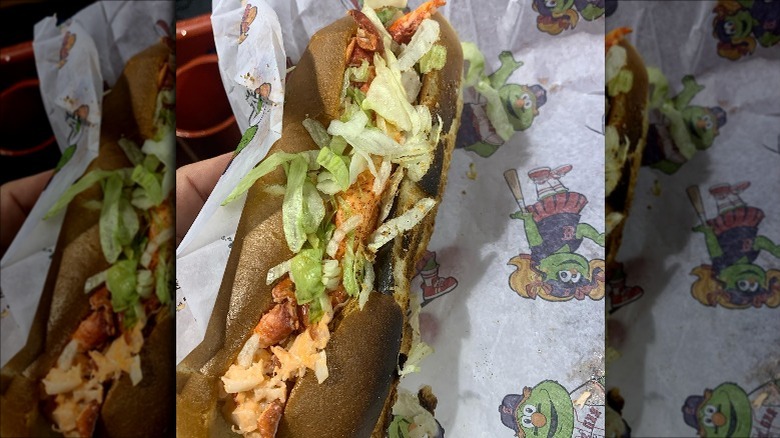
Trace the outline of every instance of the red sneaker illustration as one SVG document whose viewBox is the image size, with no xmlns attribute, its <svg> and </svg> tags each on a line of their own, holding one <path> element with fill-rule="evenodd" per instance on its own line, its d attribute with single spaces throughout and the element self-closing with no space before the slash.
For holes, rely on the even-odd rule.
<svg viewBox="0 0 780 438">
<path fill-rule="evenodd" d="M 457 280 L 452 277 L 448 277 L 444 278 L 439 276 L 439 265 L 436 261 L 436 253 L 427 250 L 416 266 L 416 275 L 419 274 L 422 280 L 422 307 L 431 301 L 450 292 L 456 288 L 458 284 Z"/>
</svg>

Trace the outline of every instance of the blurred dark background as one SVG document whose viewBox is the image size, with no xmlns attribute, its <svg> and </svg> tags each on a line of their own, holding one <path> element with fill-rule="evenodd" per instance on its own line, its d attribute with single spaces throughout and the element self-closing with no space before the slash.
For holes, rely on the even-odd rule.
<svg viewBox="0 0 780 438">
<path fill-rule="evenodd" d="M 95 0 L 82 0 L 56 1 L 50 0 L 0 0 L 0 84 L 0 148 L 0 184 L 15 179 L 41 172 L 55 167 L 61 154 L 49 125 L 40 95 L 32 47 L 33 31 L 34 25 L 44 17 L 56 14 L 59 20 L 65 20 Z"/>
<path fill-rule="evenodd" d="M 176 0 L 175 9 L 177 27 L 176 40 L 177 62 L 177 111 L 177 167 L 234 151 L 241 137 L 241 134 L 221 82 L 210 18 L 212 4 L 211 0 Z M 210 108 L 203 112 L 202 108 Z"/>
<path fill-rule="evenodd" d="M 211 12 L 212 3 L 211 0 L 176 0 L 175 11 L 177 21 L 194 17 L 199 15 L 206 14 Z"/>
</svg>

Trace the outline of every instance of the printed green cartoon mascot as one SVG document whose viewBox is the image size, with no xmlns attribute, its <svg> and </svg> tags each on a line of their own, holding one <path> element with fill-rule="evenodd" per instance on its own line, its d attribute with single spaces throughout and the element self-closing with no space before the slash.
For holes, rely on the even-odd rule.
<svg viewBox="0 0 780 438">
<path fill-rule="evenodd" d="M 754 53 L 757 43 L 764 47 L 771 47 L 780 42 L 780 6 L 776 1 L 768 0 L 720 0 L 713 10 L 716 15 L 713 21 L 713 34 L 717 39 L 717 51 L 720 56 L 734 61 Z"/>
<path fill-rule="evenodd" d="M 692 296 L 703 304 L 711 306 L 720 305 L 724 307 L 741 309 L 760 306 L 775 307 L 780 306 L 780 270 L 764 268 L 755 263 L 760 252 L 765 251 L 776 258 L 780 258 L 780 246 L 767 237 L 758 234 L 758 226 L 764 218 L 763 211 L 755 207 L 747 206 L 739 195 L 751 185 L 748 181 L 733 185 L 727 184 L 718 184 L 711 187 L 709 191 L 716 201 L 719 215 L 707 221 L 697 185 L 688 189 L 689 197 L 702 223 L 693 229 L 704 234 L 706 245 L 712 264 L 698 266 L 690 273 L 698 277 L 691 289 Z"/>
<path fill-rule="evenodd" d="M 502 52 L 499 56 L 501 67 L 488 77 L 484 72 L 484 58 L 472 45 L 464 44 L 464 50 L 470 63 L 469 72 L 474 89 L 467 89 L 467 96 L 461 118 L 462 122 L 459 129 L 456 141 L 456 148 L 464 148 L 483 157 L 489 157 L 517 131 L 523 131 L 529 128 L 539 113 L 538 108 L 546 103 L 546 90 L 540 85 L 522 85 L 507 83 L 508 78 L 524 63 L 515 60 L 509 51 Z"/>
<path fill-rule="evenodd" d="M 683 417 L 686 424 L 697 430 L 699 437 L 715 438 L 724 437 L 775 437 L 780 436 L 780 379 L 774 379 L 756 388 L 748 393 L 737 384 L 729 382 L 723 383 L 714 389 L 705 389 L 703 396 L 692 395 L 687 398 L 682 408 Z"/>
<path fill-rule="evenodd" d="M 533 388 L 524 387 L 522 395 L 512 394 L 505 396 L 499 409 L 501 416 L 502 423 L 515 431 L 517 437 L 571 437 L 574 429 L 574 411 L 572 401 L 567 390 L 556 381 L 547 380 L 540 383 Z"/>
<path fill-rule="evenodd" d="M 522 254 L 511 259 L 508 263 L 518 268 L 510 277 L 510 287 L 522 297 L 534 299 L 538 296 L 549 301 L 583 300 L 586 296 L 596 300 L 603 298 L 605 291 L 604 261 L 599 259 L 589 260 L 576 252 L 586 237 L 603 248 L 605 236 L 590 225 L 580 222 L 580 213 L 588 201 L 584 195 L 569 191 L 559 180 L 574 167 L 566 164 L 555 169 L 544 167 L 531 170 L 528 174 L 536 185 L 538 200 L 535 204 L 525 207 L 516 171 L 510 170 L 504 173 L 507 182 L 521 209 L 509 217 L 523 221 L 524 231 L 530 247 L 530 254 Z"/>
<path fill-rule="evenodd" d="M 668 97 L 669 87 L 668 82 L 659 69 L 648 68 L 649 79 L 653 87 L 650 103 L 650 125 L 647 137 L 647 142 L 643 158 L 643 164 L 662 171 L 667 174 L 673 174 L 697 152 L 709 148 L 719 134 L 719 130 L 727 121 L 726 113 L 720 106 L 710 107 L 690 105 L 691 100 L 705 87 L 696 82 L 693 76 L 685 76 L 682 81 L 684 89 L 674 97 Z"/>
<path fill-rule="evenodd" d="M 575 28 L 579 20 L 580 16 L 588 21 L 592 21 L 604 15 L 606 8 L 605 0 L 534 0 L 531 7 L 540 14 L 537 18 L 537 28 L 541 31 L 553 35 L 557 35 L 566 30 Z"/>
<path fill-rule="evenodd" d="M 749 437 L 752 423 L 750 400 L 744 390 L 735 384 L 731 383 L 723 383 L 713 390 L 706 389 L 703 396 L 688 396 L 682 409 L 685 423 L 697 430 L 699 436 L 711 438 L 720 437 Z"/>
<path fill-rule="evenodd" d="M 515 436 L 521 438 L 545 438 L 604 437 L 606 432 L 605 419 L 605 399 L 604 382 L 603 378 L 590 380 L 570 392 L 558 382 L 551 380 L 542 381 L 534 387 L 524 387 L 521 394 L 507 394 L 498 408 L 502 423 L 515 432 Z"/>
</svg>

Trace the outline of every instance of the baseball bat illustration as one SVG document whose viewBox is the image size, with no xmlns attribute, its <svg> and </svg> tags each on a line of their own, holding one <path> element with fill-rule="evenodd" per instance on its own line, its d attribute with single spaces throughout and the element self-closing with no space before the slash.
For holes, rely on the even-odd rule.
<svg viewBox="0 0 780 438">
<path fill-rule="evenodd" d="M 526 213 L 526 209 L 518 175 L 516 169 L 511 169 L 504 172 L 504 177 L 519 207 L 521 212 Z"/>
<path fill-rule="evenodd" d="M 700 220 L 702 225 L 706 225 L 706 217 L 704 207 L 699 188 L 697 185 L 687 187 L 686 191 L 693 207 L 695 210 Z"/>
</svg>

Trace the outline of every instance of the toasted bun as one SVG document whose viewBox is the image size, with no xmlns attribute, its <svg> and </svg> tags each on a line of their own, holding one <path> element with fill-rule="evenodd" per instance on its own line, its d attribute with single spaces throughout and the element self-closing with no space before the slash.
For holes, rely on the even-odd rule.
<svg viewBox="0 0 780 438">
<path fill-rule="evenodd" d="M 3 418 L 0 436 L 38 436 L 53 435 L 50 424 L 39 411 L 40 380 L 45 377 L 80 324 L 90 314 L 89 295 L 83 292 L 86 279 L 110 267 L 101 250 L 99 231 L 100 211 L 85 207 L 86 202 L 103 199 L 99 183 L 90 188 L 76 196 L 68 206 L 28 341 L 24 348 L 3 367 L 2 396 L 0 403 Z M 129 60 L 128 65 L 144 63 L 143 67 L 126 68 L 111 91 L 104 98 L 102 104 L 102 116 L 99 154 L 86 169 L 85 174 L 95 169 L 110 170 L 133 166 L 117 143 L 120 138 L 125 137 L 139 141 L 145 138 L 140 132 L 140 111 L 134 115 L 133 102 L 156 101 L 157 86 L 146 86 L 148 77 L 156 78 L 161 65 L 168 61 L 169 49 L 160 43 L 145 50 Z M 173 353 L 173 325 L 155 327 L 153 331 L 167 333 L 154 336 L 155 340 L 145 345 L 142 354 L 143 383 L 131 391 L 120 390 L 121 382 L 129 379 L 125 374 L 108 392 L 102 410 L 121 412 L 129 418 L 146 418 L 145 426 L 157 431 L 165 429 L 165 422 L 171 422 L 174 413 L 161 403 L 172 390 L 171 361 L 164 361 Z M 156 414 L 150 417 L 148 405 L 132 405 L 131 400 L 139 388 L 153 381 L 156 383 L 147 390 L 151 393 L 145 399 L 168 416 L 161 422 Z M 110 422 L 103 425 L 111 436 L 131 436 L 138 433 L 138 424 L 125 424 L 114 427 Z M 153 120 L 155 109 L 153 105 L 144 119 Z M 155 355 L 154 359 L 149 358 L 149 349 Z M 169 387 L 164 386 L 167 378 Z"/>
<path fill-rule="evenodd" d="M 410 340 L 405 317 L 408 306 L 409 283 L 415 263 L 429 242 L 435 216 L 435 209 L 412 231 L 398 237 L 379 251 L 375 265 L 378 293 L 372 293 L 364 309 L 358 310 L 355 300 L 345 308 L 334 322 L 327 348 L 329 377 L 320 385 L 312 372 L 294 382 L 277 433 L 278 437 L 364 437 L 382 429 L 397 379 L 396 369 L 399 352 L 408 351 Z M 232 435 L 229 415 L 219 401 L 220 380 L 234 360 L 262 315 L 273 306 L 271 287 L 263 281 L 269 269 L 293 256 L 286 244 L 282 224 L 282 197 L 266 193 L 263 189 L 266 185 L 286 183 L 283 171 L 279 168 L 254 184 L 248 193 L 224 276 L 204 341 L 177 366 L 177 433 L 183 436 Z M 327 126 L 340 115 L 341 79 L 346 68 L 345 49 L 357 30 L 353 18 L 346 17 L 317 32 L 287 81 L 283 133 L 268 154 L 280 151 L 293 153 L 318 148 L 301 123 L 308 116 Z M 419 183 L 403 181 L 393 214 L 398 214 L 423 197 L 441 198 L 460 116 L 460 85 L 462 69 L 462 54 L 457 36 L 443 17 L 437 14 L 433 17 L 441 23 L 441 43 L 447 47 L 447 64 L 444 69 L 429 74 L 424 78 L 420 101 L 431 109 L 433 117 L 441 116 L 444 126 L 433 164 Z"/>
<path fill-rule="evenodd" d="M 648 108 L 649 88 L 647 72 L 643 60 L 633 46 L 624 39 L 619 39 L 616 46 L 626 50 L 627 62 L 623 68 L 631 72 L 633 78 L 631 90 L 612 96 L 607 95 L 609 108 L 606 120 L 607 127 L 615 127 L 622 146 L 620 152 L 625 154 L 625 159 L 621 160 L 616 156 L 608 153 L 606 158 L 608 170 L 611 166 L 620 174 L 616 186 L 606 197 L 607 227 L 607 258 L 606 265 L 608 270 L 612 266 L 621 243 L 623 227 L 632 203 L 634 189 L 645 144 L 648 126 Z"/>
</svg>

